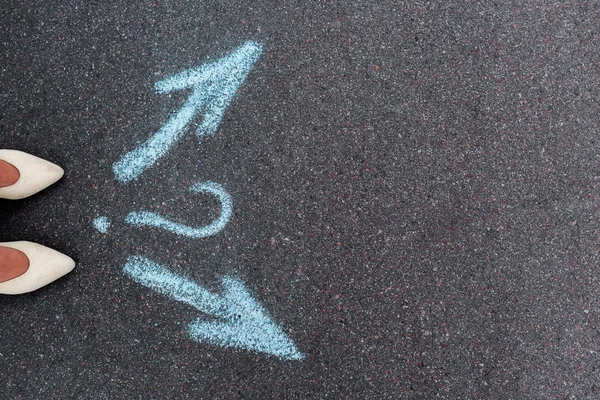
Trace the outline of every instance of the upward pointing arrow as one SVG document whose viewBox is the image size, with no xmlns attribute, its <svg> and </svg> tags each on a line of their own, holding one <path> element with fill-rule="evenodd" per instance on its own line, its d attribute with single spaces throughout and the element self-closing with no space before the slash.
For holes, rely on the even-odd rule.
<svg viewBox="0 0 600 400">
<path fill-rule="evenodd" d="M 213 294 L 196 283 L 173 273 L 161 266 L 143 257 L 129 257 L 123 271 L 136 281 L 176 300 L 190 305 L 202 312 L 215 317 L 216 321 L 209 322 L 199 319 L 189 325 L 188 330 L 189 335 L 199 341 L 221 346 L 241 348 L 271 354 L 285 360 L 299 360 L 304 358 L 303 354 L 299 352 L 294 344 L 287 336 L 271 319 L 266 311 L 251 295 L 240 280 L 230 277 L 225 277 L 222 281 L 223 289 L 221 294 Z"/>
<path fill-rule="evenodd" d="M 197 114 L 204 111 L 204 117 L 197 129 L 197 136 L 213 135 L 217 129 L 226 110 L 238 89 L 262 52 L 262 46 L 255 42 L 249 41 L 226 56 L 214 62 L 176 74 L 156 83 L 154 88 L 160 94 L 191 88 L 191 94 L 181 109 L 170 117 L 168 121 L 150 138 L 138 147 L 126 154 L 113 165 L 113 171 L 117 180 L 125 183 L 137 178 L 140 174 L 168 152 L 171 147 L 184 135 L 190 123 Z"/>
</svg>

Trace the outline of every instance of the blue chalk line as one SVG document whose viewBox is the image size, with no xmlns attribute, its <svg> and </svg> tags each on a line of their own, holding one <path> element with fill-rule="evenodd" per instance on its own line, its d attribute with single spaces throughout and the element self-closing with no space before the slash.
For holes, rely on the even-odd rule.
<svg viewBox="0 0 600 400">
<path fill-rule="evenodd" d="M 213 222 L 204 227 L 194 227 L 173 221 L 157 213 L 145 211 L 131 212 L 126 216 L 126 222 L 135 226 L 148 226 L 161 228 L 181 236 L 196 239 L 216 235 L 226 226 L 230 219 L 233 211 L 233 205 L 231 197 L 221 185 L 213 182 L 200 182 L 191 187 L 190 190 L 195 193 L 199 193 L 203 192 L 212 194 L 219 199 L 221 206 L 221 213 Z"/>
<path fill-rule="evenodd" d="M 200 311 L 213 317 L 218 320 L 208 322 L 200 318 L 188 325 L 188 333 L 194 340 L 214 345 L 246 349 L 270 354 L 285 360 L 300 360 L 305 357 L 283 331 L 273 322 L 268 313 L 252 296 L 241 281 L 232 277 L 223 277 L 222 282 L 223 289 L 221 294 L 214 294 L 192 281 L 174 273 L 144 257 L 135 256 L 129 257 L 123 271 L 137 282 L 173 299 L 190 305 Z"/>
<path fill-rule="evenodd" d="M 199 138 L 210 135 L 215 133 L 227 108 L 236 93 L 262 52 L 262 45 L 250 40 L 226 56 L 214 62 L 176 74 L 156 83 L 155 88 L 158 94 L 163 94 L 178 90 L 191 89 L 191 94 L 180 110 L 171 116 L 167 122 L 147 141 L 125 155 L 113 165 L 113 171 L 118 181 L 125 183 L 137 178 L 140 174 L 168 152 L 175 143 L 181 139 L 193 118 L 200 112 L 204 111 L 204 117 L 196 132 Z"/>
</svg>

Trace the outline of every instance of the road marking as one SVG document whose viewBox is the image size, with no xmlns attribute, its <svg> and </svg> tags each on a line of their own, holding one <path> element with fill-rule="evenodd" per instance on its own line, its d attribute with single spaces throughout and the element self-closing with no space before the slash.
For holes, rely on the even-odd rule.
<svg viewBox="0 0 600 400">
<path fill-rule="evenodd" d="M 190 305 L 203 313 L 212 316 L 216 321 L 206 321 L 200 318 L 188 325 L 188 333 L 195 340 L 215 345 L 251 350 L 270 354 L 285 360 L 300 360 L 304 357 L 280 327 L 276 325 L 267 312 L 252 296 L 240 280 L 230 277 L 222 278 L 222 294 L 214 294 L 192 281 L 174 273 L 144 257 L 129 257 L 123 271 L 135 281 L 175 300 Z"/>
</svg>

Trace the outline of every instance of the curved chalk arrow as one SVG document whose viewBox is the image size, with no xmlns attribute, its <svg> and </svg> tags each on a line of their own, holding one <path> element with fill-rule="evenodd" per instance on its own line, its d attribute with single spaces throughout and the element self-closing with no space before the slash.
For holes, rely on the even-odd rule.
<svg viewBox="0 0 600 400">
<path fill-rule="evenodd" d="M 175 114 L 150 138 L 138 147 L 126 154 L 113 165 L 113 172 L 118 181 L 125 183 L 137 178 L 143 171 L 155 163 L 160 157 L 164 156 L 175 143 L 182 138 L 193 118 L 199 113 L 204 111 L 204 117 L 197 130 L 197 136 L 212 135 L 216 131 L 227 108 L 245 78 L 262 52 L 262 46 L 255 42 L 249 41 L 226 56 L 214 62 L 176 74 L 156 83 L 155 88 L 158 94 L 163 94 L 178 90 L 191 89 L 191 94 L 180 110 Z"/>
<path fill-rule="evenodd" d="M 161 215 L 153 212 L 143 211 L 129 213 L 126 218 L 127 223 L 137 226 L 150 226 L 164 229 L 179 235 L 195 239 L 211 236 L 216 234 L 224 228 L 228 222 L 232 214 L 232 201 L 230 196 L 221 185 L 213 182 L 201 182 L 191 187 L 190 190 L 196 193 L 204 192 L 211 193 L 221 201 L 221 212 L 219 217 L 215 219 L 212 223 L 204 227 L 198 228 L 172 221 Z"/>
<path fill-rule="evenodd" d="M 210 344 L 245 349 L 270 354 L 285 360 L 300 360 L 305 356 L 298 351 L 295 345 L 281 329 L 272 320 L 265 309 L 253 298 L 242 282 L 235 278 L 225 277 L 222 281 L 223 289 L 221 294 L 214 294 L 192 281 L 174 273 L 144 257 L 135 256 L 129 258 L 124 268 L 124 272 L 137 282 L 170 297 L 174 300 L 188 304 L 200 311 L 213 317 L 218 321 L 209 322 L 200 319 L 188 325 L 188 332 L 193 339 Z"/>
</svg>

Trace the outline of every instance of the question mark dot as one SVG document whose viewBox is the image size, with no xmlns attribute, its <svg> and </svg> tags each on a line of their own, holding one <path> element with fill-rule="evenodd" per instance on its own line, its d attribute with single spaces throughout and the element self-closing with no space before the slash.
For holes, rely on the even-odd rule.
<svg viewBox="0 0 600 400">
<path fill-rule="evenodd" d="M 96 229 L 101 233 L 106 233 L 110 227 L 110 222 L 107 216 L 99 216 L 94 219 L 93 224 Z"/>
</svg>

